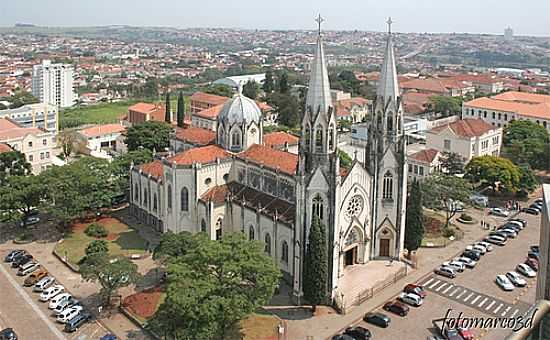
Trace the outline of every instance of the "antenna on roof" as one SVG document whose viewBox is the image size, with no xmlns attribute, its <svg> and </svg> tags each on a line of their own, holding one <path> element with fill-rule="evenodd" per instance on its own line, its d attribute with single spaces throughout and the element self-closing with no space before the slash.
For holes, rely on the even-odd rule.
<svg viewBox="0 0 550 340">
<path fill-rule="evenodd" d="M 321 25 L 325 20 L 326 19 L 322 18 L 320 14 L 319 14 L 317 18 L 315 20 L 318 24 L 318 33 L 320 37 L 321 34 Z"/>
</svg>

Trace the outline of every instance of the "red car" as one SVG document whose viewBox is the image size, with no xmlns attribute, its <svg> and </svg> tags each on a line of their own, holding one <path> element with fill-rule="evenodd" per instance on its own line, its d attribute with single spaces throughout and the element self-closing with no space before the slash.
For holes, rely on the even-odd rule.
<svg viewBox="0 0 550 340">
<path fill-rule="evenodd" d="M 403 317 L 407 315 L 409 311 L 409 307 L 406 305 L 396 300 L 395 301 L 391 301 L 386 303 L 383 307 L 384 310 L 392 312 L 399 315 Z"/>
<path fill-rule="evenodd" d="M 475 337 L 473 331 L 468 328 L 463 328 L 459 327 L 458 330 L 461 337 L 465 340 L 473 340 Z"/>
<path fill-rule="evenodd" d="M 415 294 L 419 296 L 423 299 L 427 296 L 427 294 L 423 287 L 423 286 L 418 285 L 414 284 L 408 284 L 404 287 L 403 291 L 406 293 L 411 293 Z"/>
<path fill-rule="evenodd" d="M 528 265 L 530 267 L 535 271 L 538 271 L 538 261 L 535 259 L 531 258 L 527 258 L 524 263 Z"/>
</svg>

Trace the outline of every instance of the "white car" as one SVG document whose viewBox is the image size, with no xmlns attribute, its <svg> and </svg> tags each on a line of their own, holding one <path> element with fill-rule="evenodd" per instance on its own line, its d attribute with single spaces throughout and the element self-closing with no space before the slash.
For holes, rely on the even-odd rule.
<svg viewBox="0 0 550 340">
<path fill-rule="evenodd" d="M 486 251 L 489 252 L 493 251 L 493 247 L 490 243 L 482 241 L 481 241 L 476 244 L 478 244 L 484 247 L 485 247 Z"/>
<path fill-rule="evenodd" d="M 491 208 L 488 213 L 496 216 L 504 217 L 508 217 L 509 216 L 509 212 L 506 209 L 497 207 L 495 208 Z"/>
<path fill-rule="evenodd" d="M 65 323 L 70 320 L 77 315 L 82 311 L 83 307 L 79 305 L 78 305 L 66 309 L 59 314 L 58 313 L 57 318 L 56 320 L 61 323 Z"/>
<path fill-rule="evenodd" d="M 465 264 L 463 262 L 459 261 L 451 260 L 453 261 L 448 261 L 443 263 L 442 266 L 445 266 L 453 268 L 459 272 L 463 272 L 465 268 Z"/>
<path fill-rule="evenodd" d="M 454 259 L 454 260 L 457 261 L 464 263 L 465 266 L 469 268 L 473 268 L 475 267 L 477 263 L 476 261 L 466 257 L 459 257 Z"/>
<path fill-rule="evenodd" d="M 510 220 L 506 223 L 508 224 L 512 224 L 518 226 L 520 230 L 523 230 L 525 227 L 525 225 L 521 222 L 517 220 Z"/>
<path fill-rule="evenodd" d="M 526 264 L 524 263 L 520 263 L 516 268 L 517 272 L 518 272 L 525 276 L 529 278 L 535 277 L 536 276 L 536 272 L 530 267 Z"/>
<path fill-rule="evenodd" d="M 505 275 L 497 275 L 495 281 L 499 287 L 506 291 L 510 291 L 514 290 L 514 286 L 510 281 Z"/>
<path fill-rule="evenodd" d="M 52 298 L 49 303 L 48 308 L 50 309 L 54 309 L 62 302 L 72 297 L 71 294 L 67 293 L 61 293 Z"/>
<path fill-rule="evenodd" d="M 481 255 L 485 255 L 485 254 L 487 251 L 485 247 L 481 245 L 477 244 L 473 244 L 466 247 L 465 249 L 469 251 L 473 250 L 478 251 Z"/>
<path fill-rule="evenodd" d="M 61 285 L 57 285 L 50 287 L 43 291 L 40 295 L 40 301 L 45 302 L 49 300 L 58 294 L 62 293 L 64 291 L 64 287 Z"/>
<path fill-rule="evenodd" d="M 419 296 L 413 293 L 401 293 L 398 299 L 403 302 L 412 306 L 418 307 L 422 305 L 423 301 L 423 299 Z"/>
<path fill-rule="evenodd" d="M 526 280 L 521 277 L 517 272 L 513 271 L 510 271 L 506 273 L 506 276 L 515 286 L 522 287 L 526 286 L 527 283 Z"/>
<path fill-rule="evenodd" d="M 517 232 L 511 228 L 503 228 L 498 230 L 501 231 L 505 233 L 508 237 L 513 238 L 517 237 Z"/>
</svg>

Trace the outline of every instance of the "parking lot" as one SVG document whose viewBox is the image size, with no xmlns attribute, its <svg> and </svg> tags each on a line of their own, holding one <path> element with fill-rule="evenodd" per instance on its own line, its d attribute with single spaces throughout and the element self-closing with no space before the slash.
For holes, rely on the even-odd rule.
<svg viewBox="0 0 550 340">
<path fill-rule="evenodd" d="M 495 282 L 496 276 L 510 271 L 514 271 L 517 264 L 525 262 L 530 245 L 539 245 L 540 217 L 521 213 L 516 217 L 524 219 L 528 222 L 528 226 L 514 239 L 509 239 L 505 246 L 493 246 L 493 251 L 483 255 L 473 269 L 467 268 L 453 279 L 448 278 L 432 273 L 415 282 L 424 286 L 428 294 L 421 307 L 411 307 L 408 315 L 404 317 L 385 311 L 380 307 L 374 310 L 388 315 L 391 319 L 390 327 L 384 329 L 361 321 L 358 325 L 368 328 L 372 332 L 374 339 L 397 339 L 402 338 L 403 334 L 408 334 L 407 338 L 414 339 L 426 339 L 427 336 L 438 333 L 431 321 L 443 318 L 451 308 L 450 316 L 457 317 L 461 311 L 464 317 L 516 317 L 524 314 L 535 300 L 536 278 L 524 278 L 527 282 L 527 287 L 515 287 L 513 291 L 503 291 Z M 473 329 L 476 338 L 491 339 L 502 339 L 511 332 L 505 329 L 491 329 L 487 330 Z M 498 218 L 499 222 L 505 223 L 506 218 Z"/>
<path fill-rule="evenodd" d="M 23 282 L 26 276 L 16 276 L 16 269 L 11 268 L 10 263 L 3 262 L 0 266 L 0 290 L 2 293 L 2 298 L 0 306 L 0 326 L 4 328 L 8 327 L 13 328 L 18 335 L 20 339 L 42 339 L 46 340 L 53 339 L 77 339 L 81 340 L 90 339 L 96 339 L 107 332 L 101 325 L 94 320 L 83 325 L 75 332 L 71 333 L 67 333 L 63 331 L 64 325 L 55 321 L 52 311 L 48 307 L 48 302 L 39 302 L 39 293 L 33 292 L 32 287 L 24 287 Z M 0 252 L 2 260 L 9 251 Z"/>
</svg>

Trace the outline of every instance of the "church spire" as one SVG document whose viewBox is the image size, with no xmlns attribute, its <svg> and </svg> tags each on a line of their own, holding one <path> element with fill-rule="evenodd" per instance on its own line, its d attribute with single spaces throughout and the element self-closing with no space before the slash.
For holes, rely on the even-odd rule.
<svg viewBox="0 0 550 340">
<path fill-rule="evenodd" d="M 399 95 L 399 89 L 396 66 L 392 37 L 391 26 L 393 22 L 390 16 L 387 22 L 388 26 L 388 34 L 384 56 L 384 59 L 380 75 L 379 85 L 377 91 L 377 96 L 384 98 L 386 103 L 389 100 L 396 100 Z"/>
<path fill-rule="evenodd" d="M 315 56 L 311 64 L 311 70 L 308 90 L 306 100 L 306 109 L 311 110 L 312 115 L 315 116 L 318 111 L 326 114 L 332 106 L 328 73 L 325 58 L 322 41 L 321 25 L 324 20 L 320 15 L 315 19 L 318 24 L 318 36 Z"/>
</svg>

